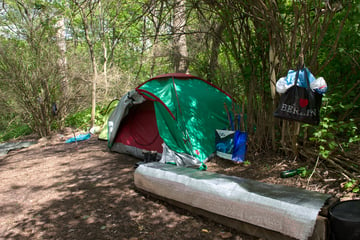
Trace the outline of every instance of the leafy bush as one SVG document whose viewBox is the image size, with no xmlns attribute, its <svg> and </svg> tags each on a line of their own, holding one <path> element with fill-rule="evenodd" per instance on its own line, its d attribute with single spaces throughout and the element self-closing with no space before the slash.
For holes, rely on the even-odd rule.
<svg viewBox="0 0 360 240">
<path fill-rule="evenodd" d="M 76 128 L 84 130 L 88 130 L 91 120 L 91 108 L 87 108 L 87 109 L 82 110 L 66 117 L 65 122 L 65 126 L 70 127 Z M 98 106 L 96 107 L 95 120 L 95 125 L 98 126 L 102 126 L 106 120 L 105 113 L 106 115 L 106 107 L 108 106 Z"/>
<path fill-rule="evenodd" d="M 92 109 L 88 108 L 86 109 L 85 109 L 70 115 L 66 117 L 65 122 L 65 126 L 70 127 L 72 127 L 82 129 L 86 129 L 86 127 L 90 124 L 91 116 L 91 110 Z"/>
<path fill-rule="evenodd" d="M 322 118 L 319 127 L 316 128 L 310 140 L 318 144 L 319 146 L 319 153 L 322 157 L 327 158 L 331 152 L 337 149 L 337 148 L 342 151 L 346 151 L 351 143 L 355 143 L 360 141 L 359 129 L 353 118 L 349 118 L 348 120 L 344 121 L 338 121 L 337 116 L 348 107 L 341 104 L 332 104 L 329 98 L 325 97 L 323 99 L 323 106 L 321 110 Z"/>
</svg>

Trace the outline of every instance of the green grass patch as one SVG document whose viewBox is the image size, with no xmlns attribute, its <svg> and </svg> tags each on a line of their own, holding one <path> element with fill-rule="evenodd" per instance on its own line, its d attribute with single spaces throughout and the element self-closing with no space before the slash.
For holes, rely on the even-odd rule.
<svg viewBox="0 0 360 240">
<path fill-rule="evenodd" d="M 7 141 L 31 134 L 32 133 L 33 133 L 32 129 L 26 124 L 23 123 L 13 122 L 7 128 L 2 131 L 0 131 L 0 142 L 3 142 Z"/>
</svg>

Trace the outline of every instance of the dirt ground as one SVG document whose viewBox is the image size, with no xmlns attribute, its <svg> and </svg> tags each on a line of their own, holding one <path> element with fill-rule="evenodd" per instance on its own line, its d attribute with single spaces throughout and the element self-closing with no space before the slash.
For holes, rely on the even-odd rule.
<svg viewBox="0 0 360 240">
<path fill-rule="evenodd" d="M 67 136 L 58 134 L 49 139 L 42 139 L 35 145 L 19 150 L 11 151 L 7 155 L 0 157 L 0 239 L 54 239 L 63 240 L 74 239 L 78 240 L 87 239 L 118 239 L 122 240 L 159 239 L 212 239 L 259 240 L 258 238 L 248 236 L 219 224 L 138 192 L 135 187 L 133 181 L 134 166 L 139 160 L 129 156 L 116 153 L 108 152 L 105 141 L 99 141 L 95 135 L 89 140 L 81 142 L 68 144 L 64 142 Z M 297 176 L 285 179 L 278 177 L 281 171 L 299 166 L 304 166 L 306 162 L 296 161 L 279 156 L 265 156 L 259 155 L 254 159 L 248 159 L 252 163 L 248 166 L 217 158 L 208 162 L 208 171 L 212 171 L 237 176 L 254 179 L 265 182 L 295 186 L 315 191 L 330 193 L 342 199 L 359 199 L 359 194 L 344 192 L 341 187 L 345 180 L 340 178 L 338 173 L 322 168 L 320 163 L 310 179 Z"/>
</svg>

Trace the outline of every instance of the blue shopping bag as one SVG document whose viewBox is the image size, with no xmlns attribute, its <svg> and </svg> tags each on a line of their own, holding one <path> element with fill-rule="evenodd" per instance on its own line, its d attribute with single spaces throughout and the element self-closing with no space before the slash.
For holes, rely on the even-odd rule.
<svg viewBox="0 0 360 240">
<path fill-rule="evenodd" d="M 234 146 L 232 156 L 232 160 L 235 161 L 240 162 L 244 162 L 245 160 L 246 153 L 247 147 L 247 132 L 235 131 L 234 138 Z"/>
<path fill-rule="evenodd" d="M 216 148 L 216 155 L 222 158 L 230 160 L 237 162 L 244 162 L 245 160 L 247 145 L 247 132 L 238 131 L 224 130 L 216 130 L 215 140 Z"/>
</svg>

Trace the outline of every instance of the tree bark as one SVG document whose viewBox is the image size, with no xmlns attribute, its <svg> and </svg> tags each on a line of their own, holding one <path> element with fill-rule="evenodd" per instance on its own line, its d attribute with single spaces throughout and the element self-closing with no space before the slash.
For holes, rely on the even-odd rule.
<svg viewBox="0 0 360 240">
<path fill-rule="evenodd" d="M 60 70 L 61 80 L 61 98 L 59 103 L 55 103 L 58 107 L 58 114 L 60 121 L 60 128 L 62 128 L 64 123 L 64 119 L 67 112 L 67 101 L 69 93 L 69 85 L 67 76 L 66 71 L 67 67 L 66 50 L 65 27 L 65 20 L 62 16 L 57 22 L 56 26 L 57 30 L 56 34 L 58 49 L 59 47 L 60 56 L 58 60 L 58 66 Z"/>
<path fill-rule="evenodd" d="M 91 116 L 91 126 L 89 127 L 93 127 L 95 123 L 96 107 L 96 97 L 97 79 L 97 67 L 95 57 L 93 53 L 92 55 L 92 59 L 93 73 L 93 77 L 91 93 L 92 99 Z"/>
<path fill-rule="evenodd" d="M 188 67 L 189 63 L 188 60 L 188 52 L 185 32 L 186 22 L 186 11 L 185 0 L 176 0 L 174 8 L 174 18 L 173 22 L 174 34 L 174 41 L 173 45 L 174 57 L 175 72 L 188 73 Z"/>
<path fill-rule="evenodd" d="M 164 4 L 161 0 L 160 4 L 160 8 L 157 12 L 156 7 L 156 1 L 154 0 L 150 2 L 152 6 L 151 9 L 151 14 L 152 18 L 151 19 L 153 23 L 155 28 L 155 32 L 153 41 L 152 52 L 152 57 L 150 71 L 150 76 L 153 76 L 154 74 L 156 63 L 156 58 L 158 57 L 159 47 L 159 38 L 160 28 L 162 24 L 162 20 L 161 17 L 163 13 L 163 10 Z"/>
<path fill-rule="evenodd" d="M 84 7 L 79 4 L 80 3 L 75 2 L 77 5 L 80 11 L 82 20 L 83 28 L 87 45 L 88 45 L 90 56 L 92 66 L 93 74 L 92 84 L 91 91 L 91 119 L 90 128 L 94 126 L 95 122 L 96 106 L 96 98 L 97 80 L 98 76 L 96 59 L 94 51 L 94 45 L 89 35 L 89 31 L 91 31 L 91 24 L 88 23 L 88 19 L 87 18 L 88 16 L 92 16 L 92 12 L 88 13 L 90 14 L 85 13 L 85 11 Z"/>
<path fill-rule="evenodd" d="M 276 50 L 275 42 L 275 38 L 273 36 L 270 40 L 269 54 L 270 74 L 270 86 L 272 102 L 272 112 L 274 112 L 276 107 L 275 96 L 276 98 L 276 83 L 277 79 L 276 74 L 276 68 L 279 63 L 279 61 Z M 274 151 L 276 148 L 276 144 L 275 127 L 274 118 L 270 118 L 271 124 L 271 135 L 272 147 Z"/>
<path fill-rule="evenodd" d="M 105 85 L 105 98 L 107 97 L 108 91 L 108 87 L 107 70 L 108 58 L 106 42 L 105 31 L 105 19 L 103 7 L 101 1 L 99 1 L 100 17 L 99 15 L 100 23 L 100 34 L 102 41 L 103 57 L 104 61 L 103 66 L 103 74 Z"/>
<path fill-rule="evenodd" d="M 216 71 L 216 70 L 218 66 L 218 61 L 219 49 L 221 42 L 221 36 L 223 32 L 225 29 L 225 24 L 223 23 L 221 23 L 216 25 L 213 35 L 213 38 L 211 48 L 211 52 L 209 66 L 208 74 L 207 79 L 211 81 L 213 79 L 215 79 Z"/>
</svg>

